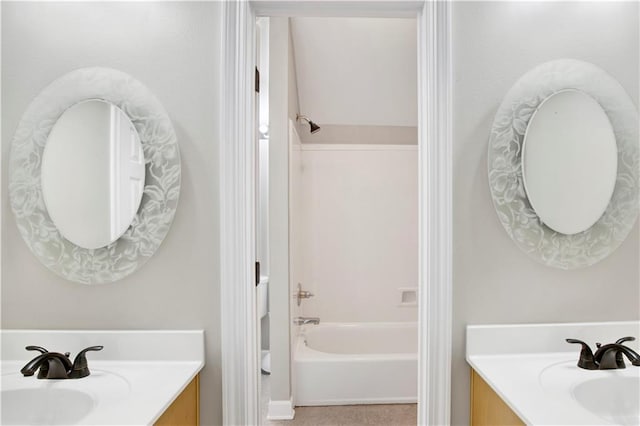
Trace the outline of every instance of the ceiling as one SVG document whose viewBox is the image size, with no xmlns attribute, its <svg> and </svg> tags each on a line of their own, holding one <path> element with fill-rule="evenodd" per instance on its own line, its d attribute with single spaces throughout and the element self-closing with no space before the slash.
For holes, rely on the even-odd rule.
<svg viewBox="0 0 640 426">
<path fill-rule="evenodd" d="M 416 21 L 411 19 L 366 18 L 293 18 L 291 27 L 296 68 L 300 112 L 321 125 L 380 126 L 417 126 L 417 48 Z"/>
</svg>

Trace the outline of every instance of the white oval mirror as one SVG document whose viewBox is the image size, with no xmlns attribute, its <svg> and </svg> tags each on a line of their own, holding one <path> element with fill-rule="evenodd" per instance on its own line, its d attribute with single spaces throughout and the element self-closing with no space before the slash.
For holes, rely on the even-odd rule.
<svg viewBox="0 0 640 426">
<path fill-rule="evenodd" d="M 133 124 L 126 114 L 116 106 L 103 100 L 91 99 L 71 106 L 57 120 L 48 137 L 43 154 L 41 176 L 43 198 L 49 215 L 63 237 L 80 247 L 90 249 L 105 247 L 120 238 L 131 224 L 139 208 L 145 183 L 145 163 L 140 138 Z"/>
<path fill-rule="evenodd" d="M 568 89 L 554 93 L 541 103 L 530 120 L 524 137 L 522 157 L 522 168 L 524 185 L 529 202 L 542 222 L 552 230 L 568 235 L 580 233 L 590 228 L 604 213 L 611 199 L 615 187 L 617 172 L 617 146 L 612 126 L 604 110 L 596 100 L 580 90 Z"/>
</svg>

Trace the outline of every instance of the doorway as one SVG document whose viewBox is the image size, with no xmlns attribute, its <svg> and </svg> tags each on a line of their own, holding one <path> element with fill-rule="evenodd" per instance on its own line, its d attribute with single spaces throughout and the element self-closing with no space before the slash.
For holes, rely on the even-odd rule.
<svg viewBox="0 0 640 426">
<path fill-rule="evenodd" d="M 387 424 L 416 424 L 417 380 L 418 192 L 416 18 L 297 17 L 293 18 L 259 18 L 258 28 L 268 26 L 271 36 L 269 53 L 259 44 L 259 64 L 264 56 L 274 56 L 267 73 L 274 81 L 260 81 L 261 96 L 268 90 L 274 112 L 259 114 L 258 123 L 272 122 L 275 137 L 269 138 L 273 177 L 270 209 L 272 260 L 281 272 L 270 278 L 268 286 L 273 289 L 270 314 L 262 316 L 262 335 L 271 334 L 271 373 L 262 375 L 262 405 L 268 407 L 262 421 L 290 419 L 295 411 L 294 425 L 321 416 L 346 416 L 352 425 L 372 423 L 374 417 Z M 258 247 L 265 232 L 258 227 Z M 274 332 L 263 326 L 266 317 Z M 267 74 L 264 64 L 259 76 Z M 292 302 L 290 294 L 301 296 Z M 259 41 L 267 36 L 258 32 Z M 288 122 L 288 134 L 282 130 Z"/>
<path fill-rule="evenodd" d="M 451 78 L 449 21 L 450 5 L 446 2 L 405 1 L 399 2 L 260 2 L 224 2 L 224 46 L 225 50 L 223 128 L 220 160 L 221 179 L 222 313 L 223 412 L 225 424 L 258 424 L 258 385 L 259 363 L 257 349 L 255 280 L 253 268 L 255 246 L 255 180 L 252 171 L 255 159 L 253 124 L 255 120 L 252 89 L 254 57 L 255 16 L 360 16 L 415 17 L 418 23 L 418 145 L 420 200 L 419 263 L 419 329 L 418 424 L 447 424 L 450 413 L 451 290 L 451 139 L 450 84 Z"/>
</svg>

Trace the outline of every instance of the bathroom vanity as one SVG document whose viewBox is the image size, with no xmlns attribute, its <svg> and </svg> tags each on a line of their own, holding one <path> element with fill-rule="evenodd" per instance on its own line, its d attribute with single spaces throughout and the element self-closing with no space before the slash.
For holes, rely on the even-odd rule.
<svg viewBox="0 0 640 426">
<path fill-rule="evenodd" d="M 472 426 L 507 425 L 524 425 L 524 423 L 503 400 L 482 378 L 473 368 L 471 371 L 471 408 L 470 423 Z"/>
<path fill-rule="evenodd" d="M 93 425 L 103 424 L 122 425 L 197 425 L 199 421 L 199 373 L 204 365 L 204 334 L 202 330 L 188 331 L 69 331 L 3 330 L 1 374 L 2 424 Z M 87 357 L 90 375 L 79 379 L 51 380 L 22 375 L 20 370 L 35 354 L 24 350 L 25 346 L 36 344 L 55 352 L 69 351 L 74 354 L 84 347 L 99 344 L 105 347 L 101 352 L 90 352 Z"/>
<path fill-rule="evenodd" d="M 625 336 L 638 336 L 640 321 L 625 322 L 467 326 L 467 361 L 472 368 L 471 425 L 561 424 L 566 425 L 594 425 L 611 424 L 634 425 L 640 423 L 640 367 L 633 366 L 625 357 L 626 368 L 609 370 L 587 370 L 576 366 L 580 355 L 580 347 L 566 343 L 565 338 L 577 338 L 593 345 L 597 342 L 608 343 Z M 638 341 L 624 344 L 638 352 Z"/>
<path fill-rule="evenodd" d="M 197 375 L 182 392 L 177 397 L 154 424 L 157 426 L 170 426 L 179 424 L 185 426 L 196 426 L 200 424 L 199 413 L 199 375 Z"/>
</svg>

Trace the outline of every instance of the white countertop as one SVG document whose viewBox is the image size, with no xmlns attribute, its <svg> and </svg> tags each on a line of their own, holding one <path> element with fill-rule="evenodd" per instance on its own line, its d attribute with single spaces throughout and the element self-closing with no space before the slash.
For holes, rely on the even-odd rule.
<svg viewBox="0 0 640 426">
<path fill-rule="evenodd" d="M 583 407 L 574 397 L 576 387 L 588 381 L 610 378 L 640 378 L 640 368 L 633 366 L 625 359 L 628 368 L 617 370 L 584 370 L 576 366 L 581 346 L 565 343 L 565 338 L 575 338 L 586 341 L 595 351 L 595 342 L 610 343 L 623 336 L 640 337 L 640 322 L 614 322 L 608 323 L 542 324 L 525 325 L 467 326 L 467 362 L 525 423 L 533 425 L 551 424 L 556 425 L 587 425 L 618 424 Z M 624 344 L 638 351 L 638 341 Z"/>
<path fill-rule="evenodd" d="M 87 411 L 75 423 L 87 425 L 107 424 L 114 425 L 140 425 L 153 424 L 193 379 L 204 366 L 204 334 L 203 330 L 189 331 L 70 331 L 2 330 L 2 345 L 1 382 L 4 400 L 6 392 L 13 390 L 38 389 L 58 389 L 88 395 Z M 103 344 L 104 348 L 101 352 L 88 352 L 87 357 L 91 375 L 81 379 L 55 380 L 39 380 L 35 376 L 23 377 L 19 369 L 39 353 L 23 350 L 28 345 L 42 346 L 53 352 L 71 352 L 71 360 L 84 347 Z"/>
</svg>

